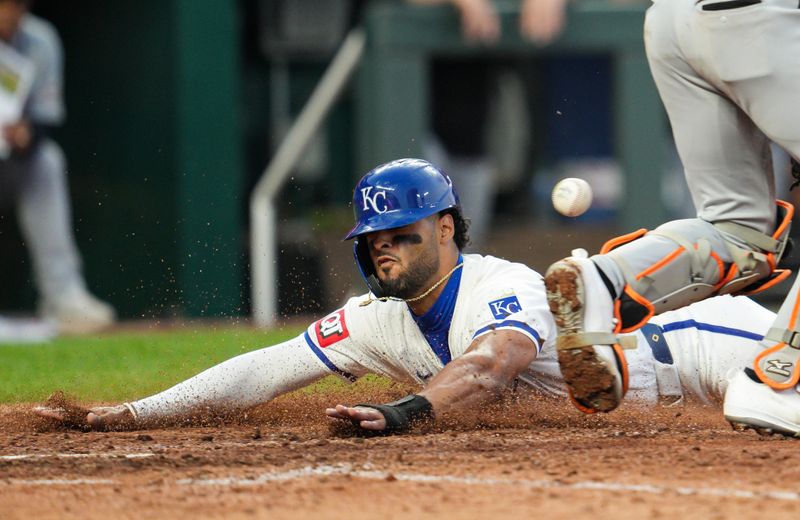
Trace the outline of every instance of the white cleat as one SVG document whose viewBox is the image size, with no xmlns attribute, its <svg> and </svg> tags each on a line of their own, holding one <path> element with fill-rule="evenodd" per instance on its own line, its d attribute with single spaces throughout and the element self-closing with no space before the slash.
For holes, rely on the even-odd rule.
<svg viewBox="0 0 800 520">
<path fill-rule="evenodd" d="M 738 372 L 730 381 L 724 399 L 724 416 L 736 430 L 752 429 L 763 435 L 776 433 L 786 436 L 800 438 L 800 391 L 797 387 L 781 391 L 774 390 L 766 384 L 757 381 L 757 377 L 751 369 L 746 369 Z M 749 370 L 749 374 L 744 370 Z"/>
<path fill-rule="evenodd" d="M 552 264 L 546 273 L 545 281 L 549 306 L 557 324 L 559 335 L 557 345 L 560 369 L 575 405 L 584 413 L 609 412 L 619 405 L 627 388 L 627 368 L 620 346 L 615 344 L 613 307 L 614 303 L 593 262 L 587 258 L 570 257 Z"/>
<path fill-rule="evenodd" d="M 109 304 L 100 300 L 83 288 L 76 288 L 60 295 L 56 298 L 44 302 L 40 310 L 41 317 L 56 323 L 59 332 L 66 334 L 87 334 L 97 332 L 111 326 L 116 320 L 116 313 L 113 307 Z"/>
</svg>

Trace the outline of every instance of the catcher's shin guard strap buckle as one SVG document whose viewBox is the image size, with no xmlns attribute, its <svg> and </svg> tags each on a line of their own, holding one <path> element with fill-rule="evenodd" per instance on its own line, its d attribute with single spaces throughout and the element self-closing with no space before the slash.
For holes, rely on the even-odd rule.
<svg viewBox="0 0 800 520">
<path fill-rule="evenodd" d="M 369 404 L 360 404 L 355 406 L 367 407 L 375 409 L 382 413 L 386 421 L 386 427 L 383 431 L 387 433 L 406 431 L 416 423 L 428 420 L 432 420 L 434 416 L 432 405 L 425 397 L 415 394 L 411 394 L 393 402 L 381 405 Z"/>
<path fill-rule="evenodd" d="M 779 224 L 772 235 L 765 235 L 751 228 L 732 222 L 718 222 L 713 225 L 723 233 L 734 237 L 746 245 L 743 247 L 727 240 L 728 250 L 734 262 L 722 287 L 718 289 L 718 294 L 755 294 L 784 280 L 789 275 L 783 270 L 776 269 L 788 246 L 790 239 L 789 235 L 794 211 L 793 205 L 784 201 L 776 200 Z"/>
<path fill-rule="evenodd" d="M 769 329 L 764 339 L 781 343 L 783 343 L 796 349 L 800 349 L 800 331 L 796 330 L 791 330 L 778 327 L 774 327 Z"/>
<path fill-rule="evenodd" d="M 618 336 L 612 333 L 598 332 L 585 332 L 560 336 L 556 340 L 556 346 L 557 350 L 568 350 L 597 345 L 619 345 L 624 349 L 637 349 L 637 343 L 636 338 L 632 336 Z"/>
</svg>

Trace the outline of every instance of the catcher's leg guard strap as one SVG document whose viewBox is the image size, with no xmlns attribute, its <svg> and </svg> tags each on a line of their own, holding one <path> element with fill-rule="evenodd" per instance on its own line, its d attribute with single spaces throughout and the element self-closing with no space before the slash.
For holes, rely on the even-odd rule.
<svg viewBox="0 0 800 520">
<path fill-rule="evenodd" d="M 800 330 L 795 330 L 785 329 L 778 327 L 774 327 L 769 329 L 764 339 L 767 340 L 783 343 L 796 349 L 800 349 Z"/>
<path fill-rule="evenodd" d="M 776 268 L 787 247 L 794 209 L 791 204 L 780 200 L 776 202 L 778 206 L 779 225 L 772 235 L 765 235 L 747 227 L 731 222 L 718 222 L 714 226 L 726 236 L 730 236 L 743 243 L 744 247 L 727 240 L 726 244 L 734 262 L 718 294 L 754 294 L 772 286 L 788 277 L 790 271 Z"/>
</svg>

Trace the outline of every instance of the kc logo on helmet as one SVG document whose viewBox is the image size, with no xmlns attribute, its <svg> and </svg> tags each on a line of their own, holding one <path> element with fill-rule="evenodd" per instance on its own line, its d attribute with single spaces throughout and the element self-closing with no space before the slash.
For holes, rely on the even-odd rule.
<svg viewBox="0 0 800 520">
<path fill-rule="evenodd" d="M 363 209 L 364 211 L 368 210 L 371 206 L 374 211 L 381 214 L 387 211 L 388 209 L 386 202 L 386 190 L 376 191 L 373 195 L 369 196 L 374 186 L 368 186 L 370 187 L 361 188 L 363 203 Z"/>
<path fill-rule="evenodd" d="M 493 301 L 488 304 L 495 319 L 502 319 L 521 310 L 521 306 L 516 296 L 512 295 L 498 300 Z"/>
<path fill-rule="evenodd" d="M 318 321 L 314 326 L 318 342 L 321 348 L 325 348 L 343 339 L 349 337 L 349 333 L 345 319 L 345 313 L 344 309 L 340 309 Z"/>
</svg>

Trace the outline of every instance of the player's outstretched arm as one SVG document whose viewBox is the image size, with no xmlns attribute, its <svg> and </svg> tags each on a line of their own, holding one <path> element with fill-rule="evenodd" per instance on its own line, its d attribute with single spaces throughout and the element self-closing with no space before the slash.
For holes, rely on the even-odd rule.
<svg viewBox="0 0 800 520">
<path fill-rule="evenodd" d="M 500 330 L 477 338 L 464 355 L 450 362 L 440 373 L 436 375 L 420 393 L 386 405 L 359 405 L 352 407 L 341 405 L 325 410 L 328 417 L 353 421 L 363 429 L 377 431 L 402 431 L 417 419 L 432 418 L 465 410 L 474 410 L 476 406 L 495 400 L 535 358 L 537 349 L 530 338 L 518 332 L 507 330 Z"/>
<path fill-rule="evenodd" d="M 94 429 L 130 429 L 149 426 L 184 417 L 206 410 L 227 410 L 242 409 L 266 402 L 280 395 L 303 387 L 331 373 L 314 356 L 301 336 L 292 340 L 235 357 L 208 369 L 201 373 L 162 392 L 140 400 L 111 407 L 99 407 L 88 410 L 85 416 L 85 426 Z M 42 407 L 36 410 L 39 415 L 72 424 L 82 420 L 63 408 Z"/>
</svg>

